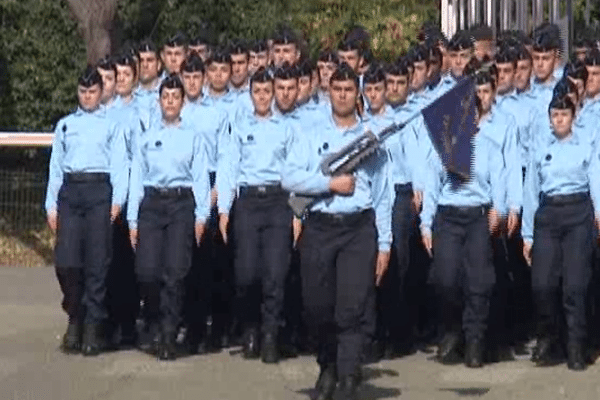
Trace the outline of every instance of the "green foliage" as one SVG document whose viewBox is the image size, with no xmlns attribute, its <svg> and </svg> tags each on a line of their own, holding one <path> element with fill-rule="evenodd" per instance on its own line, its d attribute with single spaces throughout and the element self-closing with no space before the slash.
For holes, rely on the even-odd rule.
<svg viewBox="0 0 600 400">
<path fill-rule="evenodd" d="M 341 36 L 351 28 L 358 25 L 364 27 L 371 34 L 371 47 L 376 57 L 384 60 L 391 61 L 405 51 L 416 38 L 418 29 L 425 20 L 437 20 L 437 1 L 423 0 L 373 0 L 366 2 L 359 0 L 307 0 L 295 11 L 293 20 L 311 39 L 311 46 L 313 50 L 320 47 L 334 47 Z"/>
<path fill-rule="evenodd" d="M 212 31 L 216 42 L 224 43 L 229 39 L 239 37 L 251 39 L 268 37 L 277 25 L 284 22 L 303 34 L 309 45 L 310 54 L 314 56 L 317 50 L 325 46 L 333 46 L 349 28 L 360 25 L 370 31 L 372 47 L 376 56 L 385 60 L 392 60 L 408 48 L 422 22 L 437 19 L 439 2 L 435 0 L 306 0 L 299 1 L 278 0 L 120 0 L 115 27 L 115 41 L 117 49 L 128 41 L 138 41 L 149 36 L 158 43 L 179 29 L 192 37 L 205 27 Z M 85 46 L 65 0 L 0 0 L 0 130 L 50 130 L 59 118 L 71 111 L 76 105 L 76 76 L 85 64 Z M 575 0 L 575 19 L 581 22 L 585 0 Z M 593 5 L 592 23 L 599 18 L 598 5 Z"/>
<path fill-rule="evenodd" d="M 29 0 L 3 0 L 0 4 L 0 48 L 8 67 L 4 72 L 8 79 L 4 82 L 0 118 L 0 128 L 22 130 L 50 130 L 58 119 L 74 108 L 75 102 L 77 73 L 85 64 L 85 47 L 76 30 L 76 23 L 72 20 L 65 1 Z"/>
</svg>

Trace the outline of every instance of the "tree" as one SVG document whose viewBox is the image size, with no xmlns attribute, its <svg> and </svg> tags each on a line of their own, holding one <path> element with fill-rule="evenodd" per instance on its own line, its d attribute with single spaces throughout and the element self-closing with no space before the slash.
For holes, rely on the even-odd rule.
<svg viewBox="0 0 600 400">
<path fill-rule="evenodd" d="M 68 4 L 78 23 L 78 28 L 86 44 L 87 56 L 87 60 L 88 64 L 94 64 L 101 58 L 112 53 L 112 43 L 111 38 L 113 25 L 116 14 L 118 0 L 68 0 Z"/>
</svg>

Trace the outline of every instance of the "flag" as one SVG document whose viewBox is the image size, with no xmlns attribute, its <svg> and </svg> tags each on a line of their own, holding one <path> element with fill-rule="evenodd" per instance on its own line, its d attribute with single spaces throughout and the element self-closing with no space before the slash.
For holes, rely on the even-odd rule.
<svg viewBox="0 0 600 400">
<path fill-rule="evenodd" d="M 471 174 L 472 156 L 473 148 L 472 141 L 477 129 L 476 112 L 476 96 L 474 80 L 470 77 L 464 77 L 454 87 L 431 104 L 422 110 L 423 118 L 433 144 L 440 157 L 445 168 L 451 175 L 455 175 L 464 181 L 469 181 Z"/>
</svg>

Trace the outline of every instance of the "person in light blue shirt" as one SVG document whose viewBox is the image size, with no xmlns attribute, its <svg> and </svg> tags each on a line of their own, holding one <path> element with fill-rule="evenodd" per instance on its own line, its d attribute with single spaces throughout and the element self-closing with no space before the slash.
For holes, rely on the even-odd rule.
<svg viewBox="0 0 600 400">
<path fill-rule="evenodd" d="M 330 79 L 340 62 L 336 53 L 329 51 L 322 51 L 319 55 L 317 62 L 317 66 L 319 77 L 319 87 L 317 93 L 317 103 L 329 111 L 330 107 L 329 94 L 329 85 Z"/>
<path fill-rule="evenodd" d="M 597 145 L 582 139 L 575 131 L 573 125 L 576 107 L 569 97 L 560 94 L 552 99 L 549 108 L 553 137 L 532 150 L 525 183 L 525 197 L 522 232 L 524 242 L 523 254 L 532 268 L 532 278 L 533 298 L 536 311 L 537 334 L 538 338 L 531 360 L 540 366 L 554 364 L 553 349 L 558 343 L 560 326 L 557 321 L 562 313 L 556 306 L 560 282 L 562 277 L 562 305 L 567 323 L 567 365 L 570 370 L 583 370 L 586 366 L 586 307 L 587 289 L 590 282 L 595 227 L 598 223 L 598 202 L 600 198 L 600 155 Z"/>
<path fill-rule="evenodd" d="M 232 43 L 229 47 L 229 51 L 231 58 L 231 65 L 232 71 L 229 86 L 229 90 L 235 95 L 237 103 L 236 107 L 238 108 L 237 112 L 253 113 L 253 108 L 249 88 L 249 52 L 247 47 L 243 42 L 238 40 Z"/>
<path fill-rule="evenodd" d="M 124 55 L 116 59 L 117 79 L 116 91 L 118 96 L 114 109 L 113 116 L 119 120 L 126 128 L 126 142 L 129 161 L 131 161 L 133 154 L 133 147 L 143 134 L 146 128 L 139 111 L 138 101 L 134 94 L 134 87 L 137 75 L 137 68 L 135 59 L 129 55 Z"/>
<path fill-rule="evenodd" d="M 341 382 L 340 390 L 348 398 L 355 398 L 358 382 L 357 369 L 360 365 L 362 351 L 367 340 L 363 327 L 366 308 L 373 305 L 368 301 L 376 283 L 380 282 L 387 269 L 392 238 L 391 231 L 391 192 L 388 187 L 387 152 L 381 151 L 351 174 L 332 177 L 324 175 L 320 168 L 322 158 L 341 148 L 364 133 L 369 128 L 356 115 L 356 103 L 359 93 L 359 80 L 355 73 L 343 63 L 331 76 L 329 89 L 332 107 L 330 118 L 309 134 L 295 133 L 282 175 L 282 186 L 290 192 L 316 196 L 315 201 L 307 211 L 300 246 L 303 300 L 310 332 L 319 342 L 317 361 L 321 369 L 317 390 L 320 398 L 329 399 L 334 393 L 337 381 Z"/>
<path fill-rule="evenodd" d="M 235 275 L 237 314 L 244 331 L 243 354 L 246 359 L 261 356 L 263 363 L 275 363 L 279 361 L 278 337 L 283 321 L 283 306 L 285 282 L 289 266 L 292 237 L 292 212 L 287 203 L 290 194 L 281 187 L 283 168 L 292 139 L 292 126 L 281 117 L 272 114 L 273 79 L 267 70 L 259 70 L 251 79 L 250 87 L 254 106 L 254 113 L 243 118 L 233 126 L 228 150 L 230 163 L 224 170 L 219 170 L 217 175 L 219 191 L 218 205 L 222 237 L 227 238 L 227 227 L 234 197 L 237 193 L 233 228 L 235 235 L 234 271 Z M 258 337 L 260 327 L 262 338 Z M 222 173 L 228 175 L 222 178 Z"/>
<path fill-rule="evenodd" d="M 298 69 L 287 64 L 276 69 L 274 75 L 274 99 L 272 109 L 274 115 L 286 119 L 292 117 L 296 120 L 298 117 L 296 111 L 296 102 L 299 90 L 298 87 Z"/>
<path fill-rule="evenodd" d="M 144 125 L 146 129 L 150 127 L 151 121 L 157 118 L 160 119 L 160 109 L 158 99 L 158 93 L 161 80 L 159 75 L 162 65 L 157 48 L 153 42 L 149 40 L 143 40 L 138 47 L 138 56 L 140 63 L 139 84 L 134 94 L 138 105 L 138 109 Z"/>
<path fill-rule="evenodd" d="M 187 51 L 188 39 L 186 35 L 181 32 L 177 32 L 172 36 L 167 39 L 161 51 L 160 56 L 164 67 L 163 76 L 163 80 L 171 74 L 179 74 L 184 60 L 187 55 Z"/>
<path fill-rule="evenodd" d="M 136 251 L 136 272 L 140 286 L 140 293 L 145 305 L 145 313 L 152 332 L 156 332 L 158 340 L 153 350 L 160 360 L 171 360 L 176 358 L 175 341 L 181 315 L 184 280 L 191 266 L 194 235 L 198 244 L 201 240 L 210 208 L 210 189 L 208 175 L 208 162 L 205 138 L 179 118 L 184 99 L 184 88 L 179 76 L 169 76 L 161 85 L 159 93 L 162 113 L 161 122 L 150 127 L 136 146 L 131 171 L 131 180 L 127 218 L 129 223 L 131 243 Z"/>
<path fill-rule="evenodd" d="M 107 306 L 109 313 L 110 323 L 106 331 L 107 337 L 115 346 L 130 346 L 135 344 L 137 334 L 136 329 L 136 320 L 138 316 L 140 303 L 137 293 L 137 286 L 134 263 L 134 254 L 130 244 L 127 224 L 125 218 L 117 220 L 113 227 L 113 238 L 114 256 L 111 264 L 107 282 Z M 133 153 L 133 147 L 142 135 L 145 128 L 138 110 L 137 101 L 133 93 L 138 69 L 136 59 L 128 53 L 115 58 L 117 77 L 116 91 L 117 97 L 111 108 L 107 109 L 108 117 L 118 121 L 125 130 L 125 139 L 128 159 L 127 170 L 128 175 Z M 126 214 L 127 204 L 125 204 L 122 214 Z"/>
<path fill-rule="evenodd" d="M 104 106 L 108 109 L 112 108 L 116 95 L 116 79 L 117 75 L 116 68 L 113 57 L 109 56 L 106 56 L 98 62 L 97 67 L 98 71 L 102 77 L 103 85 L 103 91 L 101 101 Z"/>
<path fill-rule="evenodd" d="M 430 75 L 434 72 L 431 66 L 430 50 L 425 45 L 421 45 L 416 47 L 412 55 L 411 60 L 413 71 L 410 84 L 411 92 L 408 99 L 409 107 L 410 108 L 415 111 L 419 111 L 431 103 L 434 99 L 428 86 Z"/>
<path fill-rule="evenodd" d="M 456 362 L 456 347 L 461 340 L 461 323 L 466 343 L 465 364 L 469 367 L 479 367 L 483 366 L 484 343 L 490 300 L 495 281 L 490 234 L 498 230 L 502 213 L 506 210 L 505 202 L 506 194 L 504 174 L 505 162 L 500 142 L 495 139 L 497 126 L 492 108 L 495 92 L 490 88 L 485 92 L 481 87 L 484 80 L 489 85 L 496 81 L 489 72 L 478 72 L 474 78 L 480 83 L 476 98 L 478 111 L 478 131 L 473 139 L 473 161 L 470 178 L 466 180 L 444 169 L 439 155 L 433 149 L 429 152 L 427 170 L 429 177 L 425 191 L 423 209 L 421 213 L 421 228 L 424 245 L 433 256 L 433 275 L 439 291 L 440 311 L 444 333 L 444 337 L 438 349 L 438 360 L 443 363 Z"/>
<path fill-rule="evenodd" d="M 413 175 L 422 165 L 415 132 L 410 125 L 386 140 L 385 145 L 389 161 L 389 187 L 393 201 L 392 220 L 393 243 L 395 248 L 397 264 L 394 271 L 399 280 L 399 285 L 388 285 L 392 280 L 385 279 L 379 293 L 384 298 L 400 299 L 400 311 L 397 307 L 397 303 L 380 305 L 381 313 L 377 341 L 379 354 L 402 354 L 410 349 L 412 330 L 417 321 L 410 320 L 409 316 L 415 315 L 415 310 L 409 308 L 410 300 L 407 295 L 406 276 L 410 265 L 410 239 L 415 232 L 415 205 L 420 202 L 421 194 L 413 184 Z M 367 100 L 366 118 L 373 132 L 377 133 L 395 123 L 404 123 L 411 113 L 392 109 L 386 102 L 386 74 L 383 68 L 373 67 L 364 74 L 364 95 Z M 408 89 L 408 71 L 405 69 L 407 79 L 403 81 L 404 89 Z M 399 310 L 403 315 L 398 316 Z"/>
<path fill-rule="evenodd" d="M 56 273 L 64 296 L 63 307 L 70 320 L 60 348 L 66 353 L 82 352 L 86 355 L 97 355 L 105 348 L 101 333 L 107 314 L 105 303 L 106 277 L 111 257 L 111 224 L 118 216 L 126 198 L 128 180 L 124 130 L 114 121 L 107 118 L 106 109 L 101 106 L 102 78 L 95 67 L 88 67 L 79 79 L 78 92 L 79 106 L 77 110 L 59 121 L 55 130 L 49 167 L 49 175 L 45 206 L 49 227 L 57 234 L 56 255 Z"/>
<path fill-rule="evenodd" d="M 212 240 L 205 240 L 202 245 L 195 254 L 192 270 L 186 281 L 186 295 L 184 307 L 185 339 L 184 343 L 191 354 L 204 352 L 221 342 L 221 337 L 217 338 L 218 335 L 223 335 L 227 332 L 226 321 L 228 314 L 214 305 L 211 300 L 215 295 L 225 299 L 224 293 L 218 291 L 220 286 L 216 284 L 215 278 L 227 267 L 222 257 L 224 246 L 219 236 L 216 204 L 217 194 L 216 183 L 217 161 L 219 143 L 229 135 L 229 125 L 226 112 L 209 105 L 202 91 L 204 79 L 204 63 L 198 54 L 191 53 L 183 63 L 181 75 L 185 93 L 185 101 L 181 114 L 182 121 L 194 129 L 205 141 L 207 149 L 208 171 L 206 171 L 211 185 L 211 212 L 206 224 L 206 235 Z M 212 317 L 212 330 L 208 331 L 205 324 Z"/>
<path fill-rule="evenodd" d="M 532 54 L 533 64 L 533 70 L 532 93 L 535 98 L 534 104 L 541 116 L 547 112 L 547 108 L 552 98 L 552 91 L 558 79 L 554 73 L 557 60 L 559 56 L 560 40 L 549 33 L 541 31 L 534 39 Z"/>
</svg>

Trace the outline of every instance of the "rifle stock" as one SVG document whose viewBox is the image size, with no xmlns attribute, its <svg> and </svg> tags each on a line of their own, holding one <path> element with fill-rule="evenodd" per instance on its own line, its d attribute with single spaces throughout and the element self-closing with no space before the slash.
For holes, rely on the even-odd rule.
<svg viewBox="0 0 600 400">
<path fill-rule="evenodd" d="M 421 114 L 417 112 L 401 124 L 394 123 L 387 127 L 377 134 L 369 130 L 339 150 L 324 157 L 320 164 L 320 169 L 325 176 L 333 176 L 351 173 L 355 171 L 359 165 L 375 153 L 380 147 L 384 140 L 393 134 L 401 130 L 411 121 Z M 295 215 L 299 218 L 303 217 L 310 206 L 323 196 L 312 196 L 300 194 L 292 194 L 289 199 L 288 203 Z"/>
</svg>

